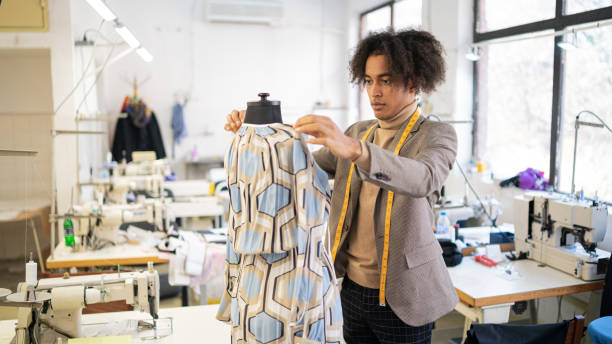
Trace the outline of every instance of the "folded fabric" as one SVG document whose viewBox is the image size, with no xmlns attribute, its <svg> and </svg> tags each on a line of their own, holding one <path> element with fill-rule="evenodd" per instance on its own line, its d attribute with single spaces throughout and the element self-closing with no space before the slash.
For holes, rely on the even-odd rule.
<svg viewBox="0 0 612 344">
<path fill-rule="evenodd" d="M 204 266 L 204 262 L 206 254 L 206 242 L 201 239 L 201 236 L 195 234 L 191 232 L 181 231 L 181 237 L 186 241 L 186 246 L 185 273 L 192 276 L 200 276 L 202 272 Z"/>
<path fill-rule="evenodd" d="M 175 254 L 170 257 L 169 264 L 169 284 L 173 286 L 186 286 L 190 284 L 190 276 L 186 274 L 184 269 L 186 256 L 185 251 L 182 246 L 177 248 Z"/>
</svg>

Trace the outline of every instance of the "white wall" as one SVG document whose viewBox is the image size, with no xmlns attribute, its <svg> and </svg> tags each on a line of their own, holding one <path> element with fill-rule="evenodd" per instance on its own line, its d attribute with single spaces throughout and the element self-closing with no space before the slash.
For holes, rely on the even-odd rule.
<svg viewBox="0 0 612 344">
<path fill-rule="evenodd" d="M 49 32 L 35 33 L 0 33 L 0 45 L 4 48 L 50 48 L 51 58 L 52 91 L 53 107 L 57 108 L 60 103 L 69 93 L 73 85 L 73 47 L 70 20 L 70 2 L 63 0 L 49 0 L 49 19 L 50 27 Z M 74 147 L 74 137 L 64 136 L 55 138 L 55 152 L 53 159 L 56 166 L 60 166 L 57 179 L 58 189 L 58 203 L 60 211 L 65 211 L 69 205 L 70 189 L 74 186 L 76 178 L 76 163 Z M 70 100 L 56 113 L 53 126 L 57 129 L 74 129 L 74 106 Z M 49 184 L 48 189 L 47 200 L 51 200 L 51 187 Z"/>
<path fill-rule="evenodd" d="M 167 154 L 171 154 L 172 137 L 170 122 L 175 93 L 190 94 L 191 99 L 184 111 L 189 136 L 176 148 L 176 157 L 180 161 L 197 145 L 201 157 L 222 155 L 230 136 L 221 129 L 226 114 L 234 108 L 246 108 L 246 101 L 257 100 L 257 93 L 264 91 L 271 94 L 271 99 L 281 100 L 284 122 L 291 123 L 299 116 L 309 113 L 316 101 L 327 101 L 331 107 L 345 106 L 347 95 L 346 82 L 347 57 L 345 28 L 347 17 L 344 0 L 285 0 L 283 21 L 274 26 L 207 22 L 205 15 L 206 1 L 134 0 L 130 1 L 108 0 L 108 5 L 154 56 L 154 61 L 148 64 L 142 61 L 138 55 L 132 54 L 110 66 L 104 72 L 99 94 L 101 110 L 117 115 L 124 96 L 131 94 L 131 86 L 125 79 L 151 77 L 139 91 L 141 96 L 155 112 L 161 127 Z M 82 37 L 84 31 L 98 23 L 99 17 L 84 1 L 73 0 L 73 30 L 75 39 Z M 103 31 L 110 40 L 121 41 L 110 24 L 105 24 Z M 346 122 L 344 110 L 330 113 L 339 124 Z M 97 61 L 100 65 L 109 48 L 103 48 L 96 52 Z M 174 166 L 180 171 L 183 164 L 179 162 Z M 110 129 L 112 137 L 114 122 Z"/>
</svg>

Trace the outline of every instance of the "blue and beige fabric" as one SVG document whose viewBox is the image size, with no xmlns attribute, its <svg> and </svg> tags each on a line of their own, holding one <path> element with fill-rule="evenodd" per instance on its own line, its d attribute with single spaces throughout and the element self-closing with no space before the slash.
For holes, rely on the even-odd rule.
<svg viewBox="0 0 612 344">
<path fill-rule="evenodd" d="M 226 265 L 226 287 L 216 318 L 231 324 L 232 343 L 340 343 L 342 336 L 342 312 L 338 288 L 328 247 L 327 226 L 330 193 L 327 176 L 315 163 L 304 141 L 290 126 L 276 123 L 262 126 L 244 124 L 235 136 L 226 156 L 225 165 L 230 193 L 230 209 Z"/>
</svg>

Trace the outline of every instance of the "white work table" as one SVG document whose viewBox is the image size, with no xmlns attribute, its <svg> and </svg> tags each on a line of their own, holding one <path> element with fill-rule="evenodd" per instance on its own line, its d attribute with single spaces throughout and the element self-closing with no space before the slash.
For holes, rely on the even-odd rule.
<svg viewBox="0 0 612 344">
<path fill-rule="evenodd" d="M 216 320 L 215 316 L 219 305 L 205 305 L 203 306 L 196 306 L 173 308 L 160 309 L 159 314 L 160 318 L 170 317 L 173 318 L 173 334 L 157 341 L 147 341 L 146 343 L 180 344 L 187 343 L 203 342 L 210 343 L 228 343 L 230 340 L 230 327 L 224 323 Z M 122 312 L 91 314 L 83 315 L 83 324 L 89 324 L 104 323 L 112 320 L 117 321 L 131 319 L 150 319 L 150 315 L 141 312 L 131 311 L 129 312 Z M 4 321 L 0 321 L 0 343 L 9 343 L 14 336 L 16 320 L 8 320 Z"/>
<path fill-rule="evenodd" d="M 473 257 L 464 257 L 460 265 L 448 268 L 452 281 L 460 300 L 455 309 L 466 317 L 464 333 L 468 330 L 472 322 L 495 323 L 504 323 L 508 321 L 510 308 L 515 302 L 562 295 L 598 290 L 603 288 L 603 281 L 583 281 L 563 272 L 547 266 L 541 266 L 538 262 L 531 260 L 520 260 L 512 262 L 514 270 L 518 272 L 517 279 L 507 279 L 501 276 L 500 268 L 486 266 L 476 262 Z"/>
<path fill-rule="evenodd" d="M 150 249 L 137 245 L 123 244 L 115 246 L 110 246 L 99 250 L 91 251 L 74 252 L 71 248 L 67 247 L 63 244 L 59 244 L 55 250 L 53 259 L 51 256 L 47 259 L 46 266 L 51 269 L 60 268 L 82 267 L 101 266 L 130 265 L 143 265 L 149 262 L 158 263 L 165 263 L 169 261 L 168 255 L 160 252 L 155 249 Z"/>
</svg>

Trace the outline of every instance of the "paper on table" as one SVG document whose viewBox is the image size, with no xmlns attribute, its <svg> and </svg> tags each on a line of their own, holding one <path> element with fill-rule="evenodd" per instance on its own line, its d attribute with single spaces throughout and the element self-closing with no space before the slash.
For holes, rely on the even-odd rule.
<svg viewBox="0 0 612 344">
<path fill-rule="evenodd" d="M 491 259 L 496 262 L 499 263 L 505 260 L 506 258 L 502 252 L 501 253 L 501 248 L 499 244 L 495 244 L 497 245 L 488 245 L 485 247 L 486 251 L 486 255 Z"/>
<path fill-rule="evenodd" d="M 108 337 L 83 338 L 74 338 L 68 340 L 68 344 L 132 344 L 132 336 L 110 336 Z"/>
</svg>

